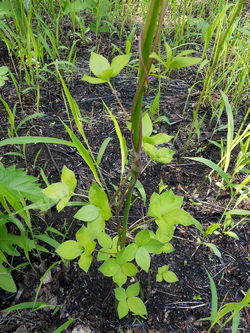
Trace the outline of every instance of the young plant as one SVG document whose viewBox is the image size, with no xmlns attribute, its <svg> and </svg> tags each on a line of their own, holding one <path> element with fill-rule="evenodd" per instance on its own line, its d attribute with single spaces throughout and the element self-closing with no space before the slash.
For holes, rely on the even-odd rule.
<svg viewBox="0 0 250 333">
<path fill-rule="evenodd" d="M 232 302 L 221 305 L 218 309 L 218 299 L 216 286 L 214 281 L 211 275 L 207 272 L 209 278 L 211 291 L 212 295 L 211 306 L 211 313 L 210 317 L 200 319 L 203 321 L 208 319 L 211 324 L 210 329 L 209 327 L 208 333 L 214 331 L 216 325 L 219 325 L 220 328 L 218 332 L 229 323 L 232 321 L 231 333 L 237 333 L 240 321 L 240 313 L 245 307 L 248 308 L 250 307 L 250 288 L 240 302 Z M 224 323 L 222 321 L 224 317 Z"/>
<path fill-rule="evenodd" d="M 16 286 L 11 274 L 12 271 L 19 268 L 18 267 L 14 268 L 10 263 L 9 257 L 21 256 L 18 247 L 22 249 L 28 262 L 30 262 L 30 258 L 29 253 L 33 250 L 37 250 L 44 251 L 45 249 L 37 244 L 37 240 L 40 238 L 47 243 L 52 244 L 54 248 L 58 247 L 58 243 L 49 237 L 44 235 L 34 235 L 32 228 L 31 217 L 29 211 L 30 209 L 34 208 L 46 210 L 54 204 L 51 200 L 44 196 L 39 185 L 36 183 L 37 179 L 26 174 L 23 169 L 17 169 L 13 166 L 5 168 L 1 162 L 0 165 L 0 203 L 1 207 L 0 214 L 0 287 L 10 292 L 16 292 Z M 17 236 L 9 231 L 8 224 L 12 225 L 19 232 Z M 19 267 L 20 268 L 28 263 L 21 263 Z M 27 204 L 27 200 L 32 203 L 29 205 Z M 29 232 L 32 237 L 29 237 Z M 24 225 L 22 221 L 26 222 Z"/>
<path fill-rule="evenodd" d="M 76 147 L 91 170 L 95 178 L 88 191 L 88 199 L 73 217 L 83 222 L 82 226 L 77 232 L 74 240 L 67 240 L 60 245 L 56 251 L 63 259 L 70 260 L 78 258 L 79 267 L 87 273 L 93 260 L 101 262 L 99 270 L 104 276 L 111 277 L 117 287 L 115 292 L 118 314 L 121 319 L 130 311 L 136 315 L 145 316 L 147 312 L 142 300 L 138 297 L 139 291 L 139 284 L 133 284 L 125 289 L 123 287 L 130 277 L 135 277 L 141 270 L 149 273 L 151 264 L 151 254 L 171 253 L 174 249 L 170 242 L 173 237 L 176 225 L 188 226 L 194 225 L 201 231 L 201 225 L 195 219 L 182 209 L 183 198 L 174 194 L 171 190 L 166 191 L 161 187 L 160 193 L 155 193 L 151 196 L 147 214 L 149 220 L 130 231 L 128 227 L 129 214 L 132 204 L 133 193 L 142 169 L 141 158 L 142 149 L 148 154 L 149 158 L 161 163 L 169 163 L 172 159 L 174 152 L 165 147 L 157 147 L 170 141 L 172 137 L 162 133 L 152 135 L 153 131 L 152 121 L 147 113 L 143 113 L 142 106 L 144 93 L 149 82 L 149 74 L 153 59 L 150 55 L 155 52 L 160 36 L 162 24 L 167 2 L 163 0 L 154 0 L 149 2 L 149 8 L 139 46 L 140 60 L 137 90 L 134 96 L 131 115 L 132 161 L 129 172 L 125 176 L 125 166 L 127 159 L 126 144 L 117 121 L 107 106 L 104 105 L 113 121 L 120 144 L 122 157 L 122 177 L 120 185 L 110 200 L 104 190 L 105 184 L 103 184 L 98 165 L 90 148 L 82 126 L 80 111 L 61 76 L 60 77 L 65 95 L 78 130 L 82 137 L 87 149 L 69 127 L 64 124 L 66 130 L 71 139 L 71 142 L 59 139 L 34 137 L 20 138 L 13 138 L 1 141 L 0 146 L 11 143 L 47 142 L 64 144 Z M 92 52 L 90 60 L 90 68 L 95 77 L 83 76 L 85 81 L 95 84 L 107 83 L 113 92 L 120 107 L 124 109 L 116 94 L 110 81 L 129 63 L 130 54 L 121 55 L 114 58 L 110 64 L 107 59 L 96 53 Z M 48 186 L 42 192 L 57 203 L 57 210 L 61 211 L 68 203 L 71 197 L 75 195 L 76 178 L 73 172 L 64 165 L 60 182 Z M 159 269 L 157 279 L 175 283 L 178 279 L 166 264 Z M 112 227 L 112 235 L 106 231 Z M 150 222 L 154 223 L 154 228 L 150 228 Z M 119 215 L 124 215 L 121 220 Z"/>
</svg>

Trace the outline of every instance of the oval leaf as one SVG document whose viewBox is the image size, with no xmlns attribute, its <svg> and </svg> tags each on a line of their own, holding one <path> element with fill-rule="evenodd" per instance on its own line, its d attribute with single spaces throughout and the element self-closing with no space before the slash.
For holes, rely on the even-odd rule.
<svg viewBox="0 0 250 333">
<path fill-rule="evenodd" d="M 78 211 L 74 216 L 74 218 L 78 219 L 82 221 L 86 221 L 87 222 L 95 220 L 99 215 L 100 211 L 99 208 L 93 205 L 87 205 L 85 206 L 84 206 L 79 210 Z"/>
<path fill-rule="evenodd" d="M 124 301 L 121 301 L 118 303 L 117 310 L 119 318 L 120 319 L 124 317 L 128 314 L 129 310 L 129 308 L 126 300 L 122 300 Z"/>
<path fill-rule="evenodd" d="M 120 270 L 120 266 L 117 264 L 115 259 L 108 259 L 107 261 L 102 264 L 99 268 L 99 271 L 104 275 L 110 277 L 114 275 Z"/>
<path fill-rule="evenodd" d="M 146 315 L 147 313 L 146 307 L 145 306 L 141 299 L 137 297 L 129 297 L 127 301 L 129 309 L 132 312 L 136 315 Z"/>
<path fill-rule="evenodd" d="M 78 261 L 79 267 L 84 271 L 87 273 L 91 264 L 93 259 L 92 255 L 88 255 L 85 253 L 83 253 Z"/>
<path fill-rule="evenodd" d="M 174 58 L 170 64 L 170 69 L 175 68 L 179 68 L 188 67 L 197 64 L 201 61 L 201 58 L 190 57 L 186 57 L 178 56 Z"/>
<path fill-rule="evenodd" d="M 83 251 L 83 250 L 80 244 L 77 242 L 73 240 L 68 240 L 60 245 L 57 249 L 56 251 L 62 258 L 70 260 L 74 259 L 81 255 L 81 254 Z"/>
<path fill-rule="evenodd" d="M 98 54 L 94 52 L 91 52 L 91 55 L 89 63 L 90 69 L 93 74 L 97 77 L 101 77 L 101 75 L 102 73 L 110 68 L 110 65 L 107 59 L 101 55 Z"/>
<path fill-rule="evenodd" d="M 118 301 L 122 301 L 126 299 L 127 297 L 126 292 L 124 288 L 115 288 L 114 293 L 115 291 L 115 297 Z"/>
<path fill-rule="evenodd" d="M 175 273 L 171 271 L 166 271 L 168 272 L 164 272 L 163 275 L 164 280 L 169 283 L 173 283 L 178 281 L 178 278 Z"/>
<path fill-rule="evenodd" d="M 140 291 L 140 287 L 139 282 L 137 282 L 131 285 L 126 289 L 126 293 L 128 297 L 133 297 L 138 296 L 138 295 Z"/>
<path fill-rule="evenodd" d="M 135 260 L 139 267 L 140 267 L 146 272 L 148 272 L 150 265 L 150 256 L 148 252 L 145 248 L 141 247 L 140 246 L 136 252 Z"/>
</svg>

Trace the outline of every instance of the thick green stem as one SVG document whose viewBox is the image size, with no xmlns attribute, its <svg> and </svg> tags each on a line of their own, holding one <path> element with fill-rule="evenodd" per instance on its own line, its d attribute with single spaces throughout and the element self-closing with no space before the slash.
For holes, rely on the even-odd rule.
<svg viewBox="0 0 250 333">
<path fill-rule="evenodd" d="M 124 207 L 123 218 L 121 234 L 121 243 L 120 241 L 121 248 L 125 247 L 126 242 L 127 230 L 127 225 L 130 209 L 132 197 L 133 191 L 129 191 L 129 192 L 126 198 Z"/>
<path fill-rule="evenodd" d="M 123 219 L 121 234 L 120 244 L 122 248 L 125 247 L 126 242 L 127 226 L 133 191 L 135 184 L 141 173 L 141 164 L 140 160 L 142 140 L 142 105 L 146 81 L 148 81 L 148 76 L 152 64 L 152 60 L 149 55 L 154 51 L 157 46 L 160 36 L 164 14 L 167 2 L 166 0 L 151 0 L 146 18 L 144 27 L 140 41 L 139 50 L 140 57 L 139 72 L 139 79 L 136 92 L 133 100 L 131 118 L 132 126 L 131 130 L 133 149 L 133 162 L 131 168 L 131 179 L 125 194 L 125 199 Z"/>
</svg>

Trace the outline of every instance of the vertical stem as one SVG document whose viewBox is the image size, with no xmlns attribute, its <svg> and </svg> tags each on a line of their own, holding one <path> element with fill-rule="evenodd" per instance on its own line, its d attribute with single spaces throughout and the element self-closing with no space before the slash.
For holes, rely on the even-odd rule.
<svg viewBox="0 0 250 333">
<path fill-rule="evenodd" d="M 145 86 L 152 63 L 152 60 L 149 55 L 155 50 L 159 41 L 160 37 L 165 10 L 167 2 L 166 0 L 151 0 L 149 6 L 139 46 L 140 63 L 139 68 L 139 79 L 136 92 L 133 100 L 131 118 L 132 126 L 131 130 L 133 149 L 133 160 L 131 168 L 131 177 L 125 197 L 125 201 L 124 210 L 120 243 L 122 248 L 125 247 L 126 241 L 127 226 L 132 196 L 135 184 L 141 173 L 141 164 L 140 160 L 142 140 L 142 125 L 141 121 L 142 115 L 142 104 Z"/>
</svg>

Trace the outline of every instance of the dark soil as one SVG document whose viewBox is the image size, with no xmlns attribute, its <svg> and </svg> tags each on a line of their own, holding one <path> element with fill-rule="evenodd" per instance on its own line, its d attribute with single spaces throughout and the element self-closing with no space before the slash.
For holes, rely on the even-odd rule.
<svg viewBox="0 0 250 333">
<path fill-rule="evenodd" d="M 221 251 L 222 259 L 218 258 L 207 247 L 196 245 L 200 234 L 194 227 L 177 227 L 172 244 L 176 248 L 173 253 L 153 257 L 149 276 L 141 271 L 139 278 L 144 294 L 143 298 L 148 310 L 148 315 L 145 319 L 129 316 L 119 321 L 114 310 L 113 286 L 110 279 L 102 276 L 93 264 L 87 275 L 79 269 L 76 261 L 72 261 L 67 268 L 61 264 L 53 267 L 51 275 L 42 286 L 37 300 L 61 305 L 56 311 L 52 308 L 41 309 L 37 311 L 24 310 L 0 314 L 0 332 L 28 332 L 51 333 L 70 318 L 76 319 L 65 332 L 135 332 L 207 332 L 210 322 L 198 320 L 210 316 L 211 304 L 211 292 L 206 270 L 213 276 L 217 287 L 219 303 L 240 301 L 249 288 L 249 229 L 245 220 L 235 230 L 240 240 L 220 235 L 212 235 L 206 241 L 214 244 Z M 148 197 L 156 190 L 161 179 L 178 195 L 184 196 L 184 208 L 205 226 L 218 223 L 230 197 L 228 192 L 218 192 L 217 179 L 212 177 L 210 182 L 206 177 L 211 170 L 201 164 L 185 159 L 179 162 L 188 134 L 188 127 L 192 119 L 192 111 L 199 97 L 199 89 L 193 92 L 187 103 L 188 90 L 194 82 L 196 70 L 193 68 L 175 72 L 161 87 L 160 115 L 168 117 L 170 124 L 163 121 L 155 124 L 155 130 L 175 136 L 171 148 L 176 151 L 175 160 L 168 166 L 152 162 L 145 170 L 140 178 Z M 101 164 L 105 178 L 110 188 L 119 182 L 119 145 L 113 125 L 102 105 L 103 100 L 116 116 L 129 142 L 130 138 L 125 123 L 126 117 L 118 107 L 112 94 L 106 85 L 91 86 L 80 79 L 87 72 L 91 45 L 79 50 L 79 58 L 76 72 L 64 75 L 68 78 L 68 86 L 80 108 L 83 117 L 86 134 L 94 153 L 97 153 L 102 141 L 109 136 L 113 137 Z M 65 165 L 75 172 L 78 182 L 78 192 L 88 189 L 93 179 L 92 175 L 77 152 L 70 147 L 48 144 L 35 144 L 25 146 L 25 160 L 14 155 L 5 155 L 8 151 L 19 152 L 18 147 L 8 146 L 0 149 L 1 161 L 6 167 L 13 164 L 26 169 L 27 173 L 39 177 L 41 167 L 51 183 L 59 181 L 61 169 Z M 71 117 L 66 111 L 59 82 L 51 79 L 41 85 L 40 111 L 46 115 L 27 122 L 19 131 L 18 135 L 39 135 L 68 139 L 60 119 L 68 124 Z M 20 272 L 13 273 L 19 291 L 13 295 L 0 289 L 0 308 L 4 309 L 11 305 L 34 300 L 42 275 L 59 258 L 53 254 L 42 254 L 42 261 L 33 255 L 33 267 L 27 266 Z M 216 147 L 209 143 L 210 138 L 217 139 L 226 133 L 218 132 L 215 137 L 213 124 L 209 123 L 210 118 L 209 109 L 204 109 L 205 118 L 201 131 L 200 141 L 192 140 L 188 148 L 187 156 L 202 156 L 217 162 L 221 156 Z M 75 208 L 68 207 L 60 214 L 54 208 L 41 219 L 38 214 L 34 213 L 33 230 L 44 230 L 43 221 L 64 233 L 71 224 L 67 239 L 73 239 L 81 224 L 73 219 Z M 18 101 L 14 86 L 10 79 L 1 90 L 1 96 L 12 109 L 17 102 L 16 124 L 36 111 L 36 99 L 31 92 L 23 96 L 21 105 Z M 135 89 L 136 75 L 129 70 L 121 75 L 113 83 L 129 113 Z M 179 282 L 173 284 L 157 283 L 155 278 L 157 267 L 167 263 L 178 276 Z M 130 223 L 135 222 L 146 214 L 146 208 L 139 198 L 132 209 Z M 7 138 L 8 121 L 4 107 L 0 105 L 1 116 L 0 121 L 1 139 Z M 240 332 L 248 332 L 250 321 L 249 309 L 241 312 Z M 110 36 L 103 35 L 99 53 L 109 55 Z M 146 105 L 151 103 L 157 91 L 157 85 L 154 81 L 145 99 Z M 4 46 L 1 51 L 1 65 L 12 66 Z M 244 107 L 238 117 L 236 127 L 240 124 L 245 111 Z M 24 256 L 15 260 L 14 266 L 26 260 Z M 244 202 L 241 208 L 250 209 Z M 143 160 L 146 166 L 147 159 L 144 155 Z"/>
</svg>

